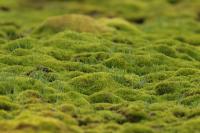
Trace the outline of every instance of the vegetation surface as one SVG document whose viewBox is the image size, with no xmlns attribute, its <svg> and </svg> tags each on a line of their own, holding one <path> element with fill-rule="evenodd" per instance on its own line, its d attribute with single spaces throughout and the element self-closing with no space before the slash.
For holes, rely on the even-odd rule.
<svg viewBox="0 0 200 133">
<path fill-rule="evenodd" d="M 0 0 L 0 132 L 7 133 L 117 133 L 200 133 L 200 98 L 200 0 Z"/>
</svg>

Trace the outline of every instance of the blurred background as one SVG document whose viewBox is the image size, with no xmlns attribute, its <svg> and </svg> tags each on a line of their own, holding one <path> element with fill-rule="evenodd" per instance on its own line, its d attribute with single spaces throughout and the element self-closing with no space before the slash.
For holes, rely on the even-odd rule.
<svg viewBox="0 0 200 133">
<path fill-rule="evenodd" d="M 118 0 L 59 0 L 0 0 L 0 24 L 2 28 L 8 25 L 13 28 L 16 28 L 24 33 L 30 33 L 33 28 L 44 21 L 48 18 L 52 16 L 59 16 L 67 14 L 82 14 L 97 19 L 103 18 L 104 19 L 120 18 L 127 22 L 136 26 L 143 31 L 147 33 L 151 33 L 159 36 L 160 31 L 167 36 L 182 38 L 182 36 L 186 36 L 192 34 L 200 34 L 200 27 L 199 23 L 200 19 L 200 0 L 122 0 L 124 1 Z"/>
</svg>

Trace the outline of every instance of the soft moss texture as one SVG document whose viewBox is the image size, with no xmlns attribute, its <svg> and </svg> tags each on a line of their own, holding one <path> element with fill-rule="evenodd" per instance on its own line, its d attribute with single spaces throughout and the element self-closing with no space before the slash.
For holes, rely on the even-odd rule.
<svg viewBox="0 0 200 133">
<path fill-rule="evenodd" d="M 200 0 L 0 0 L 0 132 L 7 133 L 125 133 L 200 133 L 200 116 L 200 5 Z"/>
</svg>

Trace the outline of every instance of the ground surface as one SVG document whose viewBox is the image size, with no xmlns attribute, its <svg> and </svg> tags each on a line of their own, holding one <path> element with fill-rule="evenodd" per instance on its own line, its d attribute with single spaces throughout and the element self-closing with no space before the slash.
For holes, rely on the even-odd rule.
<svg viewBox="0 0 200 133">
<path fill-rule="evenodd" d="M 200 133 L 200 88 L 200 0 L 194 0 L 74 0 L 0 0 L 0 132 L 7 133 L 33 133 L 37 132 L 46 133 L 148 133 Z"/>
</svg>

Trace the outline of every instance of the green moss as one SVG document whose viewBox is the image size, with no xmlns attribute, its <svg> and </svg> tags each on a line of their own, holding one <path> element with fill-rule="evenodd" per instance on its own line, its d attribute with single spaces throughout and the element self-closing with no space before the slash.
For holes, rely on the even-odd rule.
<svg viewBox="0 0 200 133">
<path fill-rule="evenodd" d="M 11 113 L 10 115 L 7 111 L 3 110 L 0 110 L 0 120 L 9 119 L 11 119 L 12 118 Z"/>
<path fill-rule="evenodd" d="M 197 88 L 191 88 L 187 89 L 184 91 L 184 95 L 185 97 L 190 96 L 198 95 L 200 92 L 200 90 Z"/>
<path fill-rule="evenodd" d="M 98 63 L 103 61 L 109 57 L 109 55 L 107 53 L 103 52 L 97 52 L 93 53 L 86 53 L 75 55 L 76 56 L 72 57 L 72 61 L 80 62 L 92 64 Z"/>
<path fill-rule="evenodd" d="M 85 64 L 84 64 L 80 62 L 67 62 L 64 66 L 65 70 L 70 71 L 78 71 L 86 73 L 97 72 L 98 71 L 95 67 Z"/>
<path fill-rule="evenodd" d="M 139 91 L 134 90 L 130 89 L 122 88 L 124 89 L 120 89 L 115 92 L 116 95 L 124 99 L 124 100 L 131 101 L 139 100 L 140 98 L 140 96 L 141 98 L 143 94 Z"/>
<path fill-rule="evenodd" d="M 176 51 L 172 48 L 169 46 L 161 45 L 156 48 L 158 52 L 162 53 L 167 56 L 172 57 L 176 57 Z"/>
<path fill-rule="evenodd" d="M 12 103 L 13 102 L 6 97 L 2 97 L 1 95 L 0 100 L 0 110 L 11 111 L 18 108 L 18 106 L 16 104 Z"/>
<path fill-rule="evenodd" d="M 122 101 L 119 97 L 116 96 L 111 93 L 101 92 L 97 92 L 99 93 L 96 93 L 90 96 L 89 98 L 92 104 L 93 103 L 118 103 Z"/>
<path fill-rule="evenodd" d="M 103 111 L 99 111 L 98 114 L 99 115 L 104 118 L 105 123 L 107 121 L 113 121 L 119 123 L 123 123 L 125 121 L 125 117 L 117 113 L 110 111 L 105 111 L 107 110 Z"/>
<path fill-rule="evenodd" d="M 147 119 L 148 116 L 147 115 L 145 111 L 144 112 L 144 108 L 143 105 L 137 104 L 138 103 L 134 104 L 133 104 L 128 107 L 122 107 L 118 109 L 118 112 L 123 115 L 125 116 L 127 122 L 136 123 L 141 122 L 143 120 Z"/>
<path fill-rule="evenodd" d="M 119 31 L 125 32 L 129 32 L 133 34 L 140 34 L 142 33 L 136 26 L 131 24 L 128 22 L 122 19 L 120 19 L 114 18 L 116 19 L 111 19 L 103 20 L 104 24 L 105 22 L 106 24 L 107 25 L 114 28 Z"/>
<path fill-rule="evenodd" d="M 200 129 L 199 129 L 198 125 L 200 121 L 198 118 L 197 119 L 191 120 L 189 120 L 182 125 L 180 127 L 178 130 L 184 133 L 193 132 L 199 132 Z"/>
<path fill-rule="evenodd" d="M 151 68 L 153 66 L 160 65 L 164 63 L 168 64 L 167 63 L 167 59 L 163 56 L 158 55 L 154 55 L 148 54 L 150 55 L 144 55 L 142 52 L 141 55 L 139 54 L 135 56 L 135 59 L 133 63 L 139 67 L 147 67 Z"/>
<path fill-rule="evenodd" d="M 187 116 L 188 112 L 189 111 L 185 108 L 181 106 L 182 107 L 175 107 L 172 111 L 175 117 L 176 116 L 178 118 L 182 118 Z"/>
<path fill-rule="evenodd" d="M 137 124 L 131 124 L 133 125 L 129 124 L 125 124 L 127 125 L 124 125 L 121 131 L 123 133 L 153 133 L 153 130 L 150 128 L 149 127 Z"/>
<path fill-rule="evenodd" d="M 151 73 L 144 76 L 143 75 L 144 80 L 150 83 L 155 82 L 162 81 L 167 79 L 171 77 L 172 76 L 172 72 L 158 72 L 154 73 Z"/>
<path fill-rule="evenodd" d="M 60 104 L 59 110 L 64 113 L 68 113 L 73 114 L 76 112 L 76 107 L 72 104 L 62 104 L 61 106 Z"/>
<path fill-rule="evenodd" d="M 50 111 L 43 111 L 39 113 L 41 114 L 40 115 L 44 117 L 53 118 L 63 121 L 65 124 L 72 125 L 77 125 L 77 123 L 75 119 L 70 116 L 70 115 L 58 112 Z"/>
<path fill-rule="evenodd" d="M 114 55 L 110 58 L 106 60 L 105 61 L 104 63 L 107 67 L 112 68 L 116 68 L 125 69 L 129 66 L 127 61 L 125 59 L 123 55 L 117 54 L 115 55 Z"/>
<path fill-rule="evenodd" d="M 20 48 L 23 49 L 31 49 L 33 46 L 32 47 L 34 40 L 27 38 L 22 38 L 24 39 L 19 39 L 8 44 L 7 45 L 6 49 L 7 49 L 12 52 L 13 51 Z"/>
<path fill-rule="evenodd" d="M 22 62 L 21 64 L 20 59 L 15 56 L 4 56 L 0 58 L 1 63 L 9 65 L 22 65 Z"/>
<path fill-rule="evenodd" d="M 111 103 L 96 103 L 95 105 L 94 103 L 94 108 L 97 110 L 108 110 L 114 105 Z"/>
<path fill-rule="evenodd" d="M 7 94 L 11 94 L 14 93 L 15 88 L 19 88 L 18 87 L 13 85 L 8 82 L 1 82 L 0 85 L 0 94 L 2 95 L 3 93 L 3 95 Z"/>
<path fill-rule="evenodd" d="M 105 88 L 110 86 L 110 84 L 106 81 L 110 80 L 114 85 L 115 83 L 115 82 L 111 80 L 111 79 L 110 75 L 109 75 L 105 73 L 96 73 L 92 74 L 89 74 L 73 78 L 73 79 L 69 81 L 69 85 L 70 84 L 75 88 L 73 89 L 81 93 L 88 95 L 90 95 L 96 92 L 98 92 L 104 89 Z"/>
<path fill-rule="evenodd" d="M 159 95 L 162 95 L 171 93 L 175 92 L 177 88 L 175 83 L 173 82 L 162 82 L 158 84 L 157 84 L 155 88 L 156 89 L 156 93 Z"/>
<path fill-rule="evenodd" d="M 9 25 L 5 27 L 2 27 L 2 29 L 5 34 L 4 34 L 6 39 L 10 40 L 14 40 L 20 38 L 21 36 L 18 32 L 16 27 L 11 25 Z"/>
<path fill-rule="evenodd" d="M 42 99 L 40 95 L 37 91 L 31 90 L 28 90 L 24 91 L 18 95 L 17 100 L 20 101 L 18 102 L 22 104 L 26 104 L 35 103 L 42 102 Z"/>
<path fill-rule="evenodd" d="M 200 38 L 199 40 L 200 36 L 198 34 L 194 34 L 194 35 L 183 36 L 177 37 L 178 40 L 188 43 L 191 45 L 198 46 L 200 45 Z"/>
<path fill-rule="evenodd" d="M 40 27 L 36 29 L 35 33 L 41 33 L 45 32 L 50 33 L 55 33 L 66 30 L 66 29 L 79 32 L 93 32 L 91 33 L 106 32 L 110 30 L 105 26 L 99 23 L 95 20 L 88 16 L 81 15 L 77 15 L 73 14 L 75 15 L 67 15 L 52 17 L 48 18 Z"/>
<path fill-rule="evenodd" d="M 62 92 L 67 92 L 71 90 L 69 85 L 65 82 L 64 82 L 57 80 L 53 82 L 49 85 L 52 87 L 56 89 L 57 91 Z"/>
<path fill-rule="evenodd" d="M 50 94 L 46 96 L 47 101 L 51 103 L 62 103 L 66 101 L 67 102 L 73 104 L 77 106 L 83 107 L 86 106 L 84 107 L 89 107 L 89 103 L 84 95 L 82 95 L 79 93 L 72 91 L 69 92 L 65 94 L 63 93 Z"/>
<path fill-rule="evenodd" d="M 183 0 L 166 0 L 171 4 L 177 4 Z"/>
<path fill-rule="evenodd" d="M 30 54 L 30 51 L 26 49 L 18 48 L 19 49 L 15 49 L 12 53 L 13 55 L 18 56 L 25 56 Z"/>
<path fill-rule="evenodd" d="M 178 70 L 176 74 L 178 75 L 176 76 L 186 76 L 195 75 L 199 73 L 199 71 L 195 69 L 186 68 L 182 68 Z"/>
<path fill-rule="evenodd" d="M 189 96 L 181 100 L 181 103 L 185 105 L 194 106 L 198 106 L 199 104 L 200 96 L 198 95 L 192 95 L 194 96 Z"/>
<path fill-rule="evenodd" d="M 188 113 L 187 118 L 194 118 L 199 116 L 200 114 L 200 110 L 197 106 L 197 108 L 192 109 L 190 113 Z"/>
<path fill-rule="evenodd" d="M 78 121 L 80 126 L 88 126 L 93 123 L 98 123 L 103 121 L 103 117 L 102 119 L 99 115 L 96 115 L 92 113 L 93 114 L 87 114 L 79 116 Z"/>
<path fill-rule="evenodd" d="M 14 124 L 17 126 L 15 126 L 15 130 L 22 130 L 22 131 L 26 129 L 28 129 L 33 132 L 37 132 L 35 131 L 39 130 L 43 132 L 57 132 L 55 131 L 63 132 L 67 130 L 71 132 L 77 133 L 75 132 L 80 132 L 80 129 L 77 129 L 72 126 L 69 126 L 65 127 L 63 122 L 61 122 L 61 121 L 54 118 L 47 117 L 43 117 L 39 116 L 32 117 L 28 115 L 26 116 L 21 116 L 19 117 L 17 122 L 16 123 L 18 124 Z"/>
<path fill-rule="evenodd" d="M 0 0 L 0 96 L 0 132 L 17 133 L 41 133 L 66 133 L 64 132 L 74 133 L 155 133 L 159 132 L 166 133 L 189 132 L 194 133 L 198 132 L 199 119 L 200 113 L 199 107 L 200 81 L 199 63 L 200 59 L 199 39 L 200 25 L 199 0 L 125 0 L 123 1 L 117 0 L 5 0 Z"/>
<path fill-rule="evenodd" d="M 178 47 L 177 50 L 178 52 L 186 54 L 192 58 L 199 61 L 200 60 L 200 56 L 198 52 L 194 49 L 191 47 Z"/>
<path fill-rule="evenodd" d="M 32 0 L 18 0 L 18 6 L 22 6 L 28 8 L 41 8 L 42 6 L 46 1 L 47 0 L 43 0 L 39 1 L 42 2 L 40 4 L 36 3 Z M 38 1 L 37 0 L 37 2 L 38 2 Z"/>
<path fill-rule="evenodd" d="M 57 50 L 53 50 L 49 52 L 49 56 L 50 55 L 56 59 L 59 60 L 64 61 L 65 60 L 69 60 L 70 58 L 70 56 L 66 51 L 58 49 Z"/>
<path fill-rule="evenodd" d="M 35 71 L 31 71 L 33 72 L 28 73 L 28 76 L 41 81 L 46 82 L 51 82 L 55 81 L 58 77 L 55 73 L 51 73 L 43 71 L 37 70 Z"/>
</svg>

